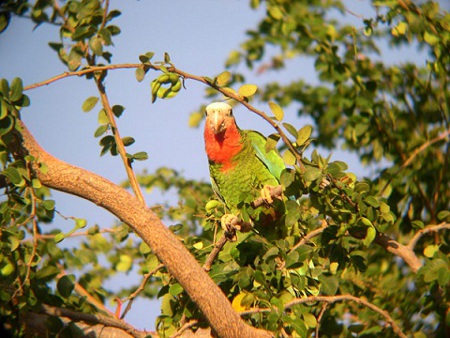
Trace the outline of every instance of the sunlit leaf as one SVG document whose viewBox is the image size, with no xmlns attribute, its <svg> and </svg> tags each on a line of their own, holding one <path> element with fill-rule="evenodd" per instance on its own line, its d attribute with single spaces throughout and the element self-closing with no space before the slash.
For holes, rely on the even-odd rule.
<svg viewBox="0 0 450 338">
<path fill-rule="evenodd" d="M 297 146 L 302 146 L 310 137 L 313 129 L 311 125 L 306 125 L 304 126 L 298 130 L 296 140 Z"/>
<path fill-rule="evenodd" d="M 252 84 L 245 84 L 238 89 L 238 93 L 242 96 L 245 97 L 249 97 L 255 94 L 258 88 L 256 85 Z"/>
<path fill-rule="evenodd" d="M 82 108 L 83 112 L 88 112 L 92 110 L 95 107 L 99 100 L 99 98 L 97 97 L 92 96 L 85 100 L 83 104 L 82 103 Z"/>
<path fill-rule="evenodd" d="M 276 103 L 271 101 L 268 102 L 268 103 L 271 110 L 273 114 L 278 121 L 282 121 L 284 117 L 284 112 L 282 108 Z"/>
<path fill-rule="evenodd" d="M 228 84 L 231 78 L 231 74 L 229 71 L 225 71 L 221 73 L 215 78 L 215 84 L 220 87 L 224 86 Z"/>
</svg>

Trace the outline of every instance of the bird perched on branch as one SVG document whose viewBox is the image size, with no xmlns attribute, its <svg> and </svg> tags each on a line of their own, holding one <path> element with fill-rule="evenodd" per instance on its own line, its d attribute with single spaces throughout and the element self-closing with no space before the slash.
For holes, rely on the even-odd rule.
<svg viewBox="0 0 450 338">
<path fill-rule="evenodd" d="M 249 130 L 241 130 L 236 124 L 231 105 L 224 102 L 214 102 L 206 107 L 206 117 L 204 133 L 205 147 L 208 158 L 212 186 L 216 194 L 224 203 L 231 213 L 223 215 L 221 222 L 228 239 L 235 240 L 235 230 L 249 231 L 253 225 L 276 225 L 276 221 L 284 214 L 280 188 L 274 188 L 279 186 L 281 172 L 285 167 L 284 162 L 275 149 L 266 153 L 266 138 L 258 132 Z"/>
</svg>

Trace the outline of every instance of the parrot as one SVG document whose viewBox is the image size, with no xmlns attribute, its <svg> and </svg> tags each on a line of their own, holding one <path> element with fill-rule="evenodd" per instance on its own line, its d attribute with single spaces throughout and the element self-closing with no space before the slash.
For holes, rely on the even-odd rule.
<svg viewBox="0 0 450 338">
<path fill-rule="evenodd" d="M 284 161 L 275 149 L 267 152 L 265 147 L 267 139 L 260 132 L 249 130 L 241 130 L 237 125 L 233 113 L 232 107 L 227 102 L 213 102 L 205 108 L 205 122 L 204 133 L 205 149 L 208 159 L 211 182 L 214 192 L 232 214 L 225 214 L 220 221 L 228 239 L 236 241 L 236 229 L 244 232 L 252 230 L 254 224 L 261 225 L 276 224 L 277 220 L 284 214 L 284 207 L 276 203 L 282 201 L 282 196 L 275 196 L 277 201 L 271 198 L 271 190 L 280 185 L 281 174 L 285 167 Z M 249 217 L 250 219 L 239 223 L 237 217 L 241 212 L 240 207 L 244 201 L 253 201 L 259 197 L 263 197 L 264 202 Z"/>
</svg>

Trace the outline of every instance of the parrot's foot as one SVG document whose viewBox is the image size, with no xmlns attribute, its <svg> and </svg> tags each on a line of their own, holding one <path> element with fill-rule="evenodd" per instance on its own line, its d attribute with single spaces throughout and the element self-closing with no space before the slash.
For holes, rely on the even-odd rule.
<svg viewBox="0 0 450 338">
<path fill-rule="evenodd" d="M 226 237 L 229 241 L 233 242 L 237 240 L 236 231 L 238 231 L 247 232 L 251 230 L 251 224 L 247 222 L 242 221 L 239 217 L 233 214 L 224 214 L 221 219 L 221 225 Z"/>
<path fill-rule="evenodd" d="M 280 200 L 284 199 L 282 197 L 282 191 L 279 186 L 276 187 L 268 185 L 265 185 L 261 190 L 261 197 L 265 203 L 270 204 L 274 203 L 273 202 L 273 198 L 275 198 Z"/>
</svg>

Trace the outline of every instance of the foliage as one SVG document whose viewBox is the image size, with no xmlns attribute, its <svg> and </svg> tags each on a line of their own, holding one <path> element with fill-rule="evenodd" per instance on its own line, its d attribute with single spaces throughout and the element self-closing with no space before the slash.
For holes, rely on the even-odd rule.
<svg viewBox="0 0 450 338">
<path fill-rule="evenodd" d="M 1 4 L 0 30 L 5 29 L 12 15 L 28 15 L 37 24 L 59 24 L 61 41 L 49 43 L 72 74 L 84 76 L 96 84 L 99 95 L 87 98 L 81 109 L 89 113 L 101 102 L 95 137 L 100 137 L 100 155 L 120 156 L 129 176 L 125 185 L 143 200 L 140 188 L 176 191 L 179 199 L 177 206 L 157 205 L 150 207 L 164 220 L 224 292 L 234 307 L 250 325 L 272 331 L 278 336 L 384 336 L 444 337 L 450 328 L 449 269 L 450 180 L 449 161 L 449 116 L 450 15 L 440 10 L 437 2 L 373 1 L 375 16 L 361 18 L 361 30 L 339 19 L 348 11 L 340 1 L 294 1 L 272 0 L 265 2 L 266 16 L 226 62 L 227 70 L 212 78 L 196 76 L 177 69 L 166 53 L 162 62 L 152 62 L 153 52 L 139 56 L 139 64 L 109 65 L 112 55 L 108 48 L 121 29 L 110 22 L 121 13 L 108 8 L 108 1 L 86 0 L 59 3 L 52 1 L 7 1 Z M 1 203 L 0 282 L 0 315 L 17 337 L 24 333 L 27 313 L 40 312 L 43 304 L 84 313 L 113 315 L 102 304 L 119 296 L 130 307 L 135 297 L 161 297 L 162 305 L 155 335 L 170 336 L 188 327 L 194 330 L 208 325 L 206 319 L 173 276 L 162 266 L 150 248 L 121 223 L 108 228 L 87 225 L 86 220 L 57 214 L 50 190 L 36 178 L 35 170 L 45 172 L 45 166 L 34 167 L 35 159 L 22 153 L 16 141 L 20 111 L 30 105 L 20 78 L 0 82 L 0 157 L 2 164 L 1 182 L 6 200 Z M 138 81 L 144 81 L 150 71 L 158 72 L 150 84 L 152 100 L 173 98 L 183 87 L 184 80 L 204 83 L 210 97 L 221 94 L 242 104 L 274 126 L 274 133 L 268 137 L 267 149 L 280 148 L 287 167 L 280 180 L 286 197 L 283 221 L 287 231 L 281 235 L 266 228 L 239 234 L 236 243 L 225 242 L 215 251 L 223 234 L 218 225 L 225 209 L 213 196 L 209 184 L 188 180 L 170 168 L 161 168 L 154 173 L 133 174 L 131 162 L 148 159 L 144 151 L 129 155 L 125 148 L 135 142 L 133 136 L 121 137 L 115 122 L 124 112 L 124 106 L 109 106 L 104 81 L 114 68 L 133 68 Z M 258 86 L 245 83 L 245 76 L 235 71 L 240 64 L 263 73 L 290 70 L 288 59 L 312 57 L 320 84 L 307 83 L 299 69 L 293 70 L 294 81 L 284 84 L 279 80 Z M 372 177 L 358 179 L 343 160 L 330 160 L 314 150 L 307 159 L 305 149 L 320 146 L 332 148 L 339 144 L 358 154 L 363 164 L 378 163 L 378 172 Z M 397 64 L 382 61 L 379 43 L 385 42 L 393 49 L 411 45 L 427 53 L 425 68 L 408 62 Z M 103 287 L 106 280 L 137 267 L 144 275 L 141 286 L 126 286 L 117 295 Z M 298 115 L 311 117 L 315 126 L 294 126 L 284 122 L 285 108 L 299 103 Z M 53 316 L 46 322 L 49 335 L 74 335 L 75 327 Z M 70 232 L 43 230 L 42 224 L 52 222 L 58 216 L 74 224 Z M 243 200 L 242 213 L 252 213 L 252 201 Z M 248 103 L 256 98 L 261 106 L 267 106 L 265 112 Z M 65 246 L 66 239 L 77 237 L 75 247 Z M 263 6 L 256 0 L 250 6 Z M 190 123 L 200 121 L 197 115 Z"/>
</svg>

